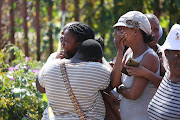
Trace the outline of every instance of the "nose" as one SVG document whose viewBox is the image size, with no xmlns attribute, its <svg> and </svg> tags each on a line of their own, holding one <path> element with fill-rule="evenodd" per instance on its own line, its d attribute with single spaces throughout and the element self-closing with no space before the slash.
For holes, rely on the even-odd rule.
<svg viewBox="0 0 180 120">
<path fill-rule="evenodd" d="M 61 35 L 60 38 L 61 46 L 63 47 L 65 43 L 64 42 L 64 35 Z"/>
<path fill-rule="evenodd" d="M 60 38 L 61 44 L 63 42 L 64 36 L 65 35 L 61 35 Z"/>
</svg>

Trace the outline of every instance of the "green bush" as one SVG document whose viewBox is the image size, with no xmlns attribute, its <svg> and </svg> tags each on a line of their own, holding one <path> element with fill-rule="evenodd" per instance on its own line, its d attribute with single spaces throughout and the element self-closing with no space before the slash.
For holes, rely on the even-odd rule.
<svg viewBox="0 0 180 120">
<path fill-rule="evenodd" d="M 35 80 L 37 76 L 38 70 L 42 67 L 43 63 L 32 59 L 33 58 L 25 57 L 25 56 L 22 51 L 15 46 L 11 45 L 6 45 L 5 48 L 0 51 L 0 119 L 3 120 L 17 120 L 36 119 L 41 119 L 43 111 L 47 104 L 47 102 L 43 97 L 37 90 L 35 84 Z M 14 54 L 16 59 L 15 60 L 11 60 L 12 53 Z"/>
</svg>

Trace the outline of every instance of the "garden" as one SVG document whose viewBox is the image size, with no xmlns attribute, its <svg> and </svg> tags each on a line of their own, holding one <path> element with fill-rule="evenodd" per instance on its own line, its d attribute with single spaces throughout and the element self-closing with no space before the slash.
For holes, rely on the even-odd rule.
<svg viewBox="0 0 180 120">
<path fill-rule="evenodd" d="M 47 99 L 45 95 L 46 94 L 41 94 L 37 91 L 35 83 L 35 80 L 39 71 L 43 64 L 42 62 L 34 60 L 30 57 L 26 57 L 23 52 L 22 50 L 21 50 L 17 47 L 13 45 L 6 45 L 5 48 L 0 51 L 0 80 L 1 78 L 0 85 L 0 118 L 1 120 L 5 119 L 14 120 L 38 119 L 42 118 L 42 113 L 44 109 L 47 105 Z M 5 64 L 10 60 L 11 56 L 11 52 L 12 50 L 14 54 L 16 59 L 12 60 L 9 64 Z"/>
</svg>

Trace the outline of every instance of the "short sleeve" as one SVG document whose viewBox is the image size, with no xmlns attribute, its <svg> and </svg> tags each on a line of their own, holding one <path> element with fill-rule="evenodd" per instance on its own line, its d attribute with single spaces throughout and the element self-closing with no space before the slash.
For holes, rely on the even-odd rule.
<svg viewBox="0 0 180 120">
<path fill-rule="evenodd" d="M 48 66 L 50 64 L 44 64 L 42 68 L 41 69 L 38 74 L 38 78 L 39 84 L 43 87 L 45 87 L 44 83 L 44 79 L 42 78 L 44 78 L 44 74 L 45 70 Z"/>
<path fill-rule="evenodd" d="M 106 89 L 110 83 L 110 76 L 111 70 L 105 66 L 103 64 L 102 68 L 103 68 L 101 72 L 99 73 L 101 74 L 100 77 L 101 85 L 100 83 L 99 89 L 102 90 Z"/>
</svg>

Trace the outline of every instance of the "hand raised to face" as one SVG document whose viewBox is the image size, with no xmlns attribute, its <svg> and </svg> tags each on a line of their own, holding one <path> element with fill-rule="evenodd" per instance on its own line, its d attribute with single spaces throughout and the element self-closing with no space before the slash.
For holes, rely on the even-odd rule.
<svg viewBox="0 0 180 120">
<path fill-rule="evenodd" d="M 124 42 L 127 37 L 127 33 L 122 30 L 123 29 L 120 30 L 115 28 L 114 33 L 114 43 L 117 50 L 122 49 L 120 50 L 124 50 Z"/>
<path fill-rule="evenodd" d="M 62 50 L 58 52 L 55 58 L 55 59 L 59 59 L 68 58 L 68 57 L 64 50 Z"/>
</svg>

